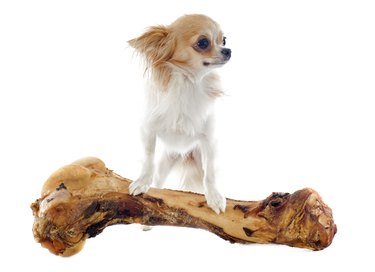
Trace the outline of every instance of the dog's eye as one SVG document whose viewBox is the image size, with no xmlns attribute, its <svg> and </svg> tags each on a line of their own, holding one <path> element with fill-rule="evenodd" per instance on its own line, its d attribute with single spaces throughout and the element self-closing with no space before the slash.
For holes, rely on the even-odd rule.
<svg viewBox="0 0 375 272">
<path fill-rule="evenodd" d="M 200 49 L 205 50 L 209 47 L 210 43 L 208 39 L 207 38 L 203 38 L 199 40 L 197 44 L 197 47 Z"/>
<path fill-rule="evenodd" d="M 225 46 L 226 44 L 226 37 L 223 37 L 223 40 L 222 45 Z"/>
</svg>

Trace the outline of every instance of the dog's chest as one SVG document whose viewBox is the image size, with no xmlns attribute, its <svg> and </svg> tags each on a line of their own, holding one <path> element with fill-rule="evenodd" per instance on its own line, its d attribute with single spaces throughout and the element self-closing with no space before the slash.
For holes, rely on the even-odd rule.
<svg viewBox="0 0 375 272">
<path fill-rule="evenodd" d="M 171 133 L 184 134 L 192 136 L 201 133 L 203 129 L 209 113 L 210 107 L 206 97 L 200 93 L 195 93 L 190 90 L 182 90 L 180 94 L 173 94 L 164 101 L 162 107 L 166 107 L 162 111 L 163 113 L 160 120 L 164 125 L 162 129 Z"/>
<path fill-rule="evenodd" d="M 213 101 L 203 90 L 199 89 L 199 87 L 181 83 L 168 90 L 168 92 L 154 101 L 153 120 L 154 127 L 160 136 L 164 136 L 164 138 L 173 138 L 194 137 L 204 132 L 207 120 L 210 115 Z"/>
</svg>

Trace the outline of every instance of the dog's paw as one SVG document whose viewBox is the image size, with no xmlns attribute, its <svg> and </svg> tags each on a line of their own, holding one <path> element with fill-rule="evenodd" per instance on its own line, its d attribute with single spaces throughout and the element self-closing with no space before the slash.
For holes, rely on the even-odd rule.
<svg viewBox="0 0 375 272">
<path fill-rule="evenodd" d="M 225 212 L 226 204 L 226 199 L 215 189 L 214 189 L 207 192 L 206 192 L 205 196 L 207 201 L 207 205 L 214 211 L 218 214 L 220 214 L 220 212 Z"/>
<path fill-rule="evenodd" d="M 142 178 L 132 182 L 131 183 L 129 186 L 129 194 L 132 195 L 138 195 L 144 193 L 145 193 L 149 190 L 150 186 L 150 182 L 149 179 Z"/>
</svg>

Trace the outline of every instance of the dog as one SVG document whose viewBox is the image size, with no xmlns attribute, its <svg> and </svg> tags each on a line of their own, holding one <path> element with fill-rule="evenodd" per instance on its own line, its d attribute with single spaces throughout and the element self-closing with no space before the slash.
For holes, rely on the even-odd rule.
<svg viewBox="0 0 375 272">
<path fill-rule="evenodd" d="M 139 177 L 129 185 L 130 194 L 135 195 L 146 193 L 153 181 L 156 187 L 162 188 L 164 183 L 172 168 L 180 167 L 182 179 L 181 184 L 182 190 L 204 193 L 208 206 L 218 214 L 225 211 L 226 205 L 226 199 L 221 195 L 216 186 L 215 173 L 214 113 L 213 108 L 215 100 L 223 94 L 220 83 L 220 79 L 214 70 L 226 64 L 231 59 L 231 49 L 226 47 L 226 39 L 217 22 L 207 16 L 198 14 L 184 15 L 166 27 L 162 25 L 150 27 L 140 36 L 127 42 L 144 60 L 148 80 L 146 110 L 141 130 L 141 136 L 144 147 L 145 157 Z M 163 143 L 164 150 L 159 162 L 154 166 L 155 149 L 157 141 Z"/>
</svg>

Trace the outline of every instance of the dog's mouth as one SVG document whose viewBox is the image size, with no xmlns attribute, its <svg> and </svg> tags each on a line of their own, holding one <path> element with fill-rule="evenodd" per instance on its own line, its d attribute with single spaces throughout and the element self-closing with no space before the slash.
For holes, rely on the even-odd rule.
<svg viewBox="0 0 375 272">
<path fill-rule="evenodd" d="M 219 66 L 223 65 L 227 63 L 227 61 L 221 61 L 215 62 L 203 61 L 203 66 Z"/>
</svg>

